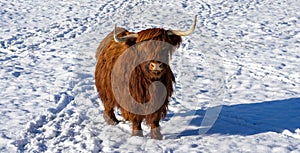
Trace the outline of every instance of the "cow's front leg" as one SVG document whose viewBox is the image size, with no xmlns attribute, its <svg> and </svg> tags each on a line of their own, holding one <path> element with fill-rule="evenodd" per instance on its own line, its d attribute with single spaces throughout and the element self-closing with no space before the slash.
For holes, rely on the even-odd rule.
<svg viewBox="0 0 300 153">
<path fill-rule="evenodd" d="M 132 136 L 138 136 L 143 137 L 143 132 L 141 126 L 141 122 L 143 121 L 135 121 L 133 122 L 132 123 Z"/>
<path fill-rule="evenodd" d="M 155 122 L 151 123 L 151 138 L 153 139 L 162 140 L 162 135 L 160 131 L 160 128 L 159 121 L 153 121 Z"/>
</svg>

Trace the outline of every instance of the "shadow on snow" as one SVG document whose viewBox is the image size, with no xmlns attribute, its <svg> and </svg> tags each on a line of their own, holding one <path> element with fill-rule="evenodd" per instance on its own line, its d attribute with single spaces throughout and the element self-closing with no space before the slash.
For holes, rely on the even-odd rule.
<svg viewBox="0 0 300 153">
<path fill-rule="evenodd" d="M 300 128 L 300 98 L 292 98 L 294 99 L 278 100 L 258 103 L 248 104 L 241 104 L 229 106 L 223 106 L 221 112 L 218 117 L 215 123 L 209 130 L 206 134 L 210 135 L 211 134 L 236 135 L 241 135 L 245 136 L 268 132 L 276 132 L 280 133 L 284 130 L 294 131 L 298 128 Z M 181 132 L 178 137 L 199 135 L 199 131 L 202 120 L 206 110 L 197 110 L 195 115 L 196 117 L 190 121 L 189 126 L 200 127 L 197 129 L 193 129 L 191 130 L 187 129 Z"/>
</svg>

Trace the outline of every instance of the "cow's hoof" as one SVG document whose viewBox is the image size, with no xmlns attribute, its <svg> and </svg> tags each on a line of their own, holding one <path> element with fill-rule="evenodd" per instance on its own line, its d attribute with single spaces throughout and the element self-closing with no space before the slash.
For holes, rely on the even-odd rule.
<svg viewBox="0 0 300 153">
<path fill-rule="evenodd" d="M 108 125 L 116 125 L 121 121 L 118 120 L 114 117 L 110 117 L 109 115 L 105 114 L 104 113 L 104 118 L 105 120 Z"/>
<path fill-rule="evenodd" d="M 151 129 L 151 138 L 154 139 L 158 140 L 162 140 L 163 137 L 161 133 L 160 132 L 160 128 L 154 128 L 156 129 Z"/>
<path fill-rule="evenodd" d="M 154 139 L 158 140 L 162 140 L 163 136 L 161 134 L 157 134 L 153 135 L 155 134 L 151 134 L 151 138 Z"/>
<path fill-rule="evenodd" d="M 133 130 L 132 132 L 132 136 L 134 136 L 145 137 L 143 135 L 143 131 L 141 130 Z"/>
</svg>

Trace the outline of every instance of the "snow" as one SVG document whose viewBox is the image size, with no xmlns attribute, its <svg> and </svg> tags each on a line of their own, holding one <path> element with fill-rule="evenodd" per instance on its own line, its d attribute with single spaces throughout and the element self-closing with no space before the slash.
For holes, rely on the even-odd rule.
<svg viewBox="0 0 300 153">
<path fill-rule="evenodd" d="M 275 0 L 250 1 L 240 0 L 226 0 L 164 1 L 135 1 L 131 0 L 113 1 L 38 1 L 25 1 L 16 0 L 0 2 L 0 121 L 0 152 L 281 152 L 300 152 L 300 51 L 300 3 L 296 0 L 283 1 Z M 103 108 L 94 86 L 95 51 L 101 40 L 112 30 L 115 23 L 135 32 L 146 28 L 159 27 L 175 29 L 188 29 L 192 23 L 194 15 L 198 15 L 197 27 L 193 34 L 183 38 L 183 43 L 172 57 L 171 66 L 176 78 L 175 92 L 171 100 L 167 117 L 161 122 L 164 139 L 160 141 L 150 139 L 148 126 L 143 125 L 145 137 L 131 137 L 130 123 L 124 121 L 116 126 L 107 126 L 102 116 Z M 123 119 L 118 114 L 116 118 Z"/>
</svg>

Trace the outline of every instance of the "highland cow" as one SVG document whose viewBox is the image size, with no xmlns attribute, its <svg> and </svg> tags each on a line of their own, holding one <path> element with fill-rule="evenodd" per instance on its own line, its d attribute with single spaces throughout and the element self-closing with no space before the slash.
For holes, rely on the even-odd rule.
<svg viewBox="0 0 300 153">
<path fill-rule="evenodd" d="M 175 83 L 175 78 L 170 68 L 169 63 L 170 58 L 175 49 L 179 47 L 182 41 L 181 36 L 185 36 L 189 35 L 194 31 L 196 24 L 196 15 L 191 30 L 184 31 L 176 30 L 167 30 L 160 28 L 155 28 L 143 30 L 137 33 L 130 32 L 123 28 L 120 28 L 115 25 L 115 29 L 103 39 L 97 49 L 96 57 L 97 61 L 95 72 L 95 83 L 100 98 L 104 106 L 104 118 L 107 123 L 111 125 L 117 125 L 119 122 L 114 113 L 114 108 L 119 108 L 123 119 L 132 123 L 132 136 L 143 136 L 141 124 L 145 119 L 147 125 L 151 127 L 151 138 L 156 139 L 162 139 L 159 122 L 166 116 L 170 98 L 173 92 L 173 83 Z"/>
</svg>

